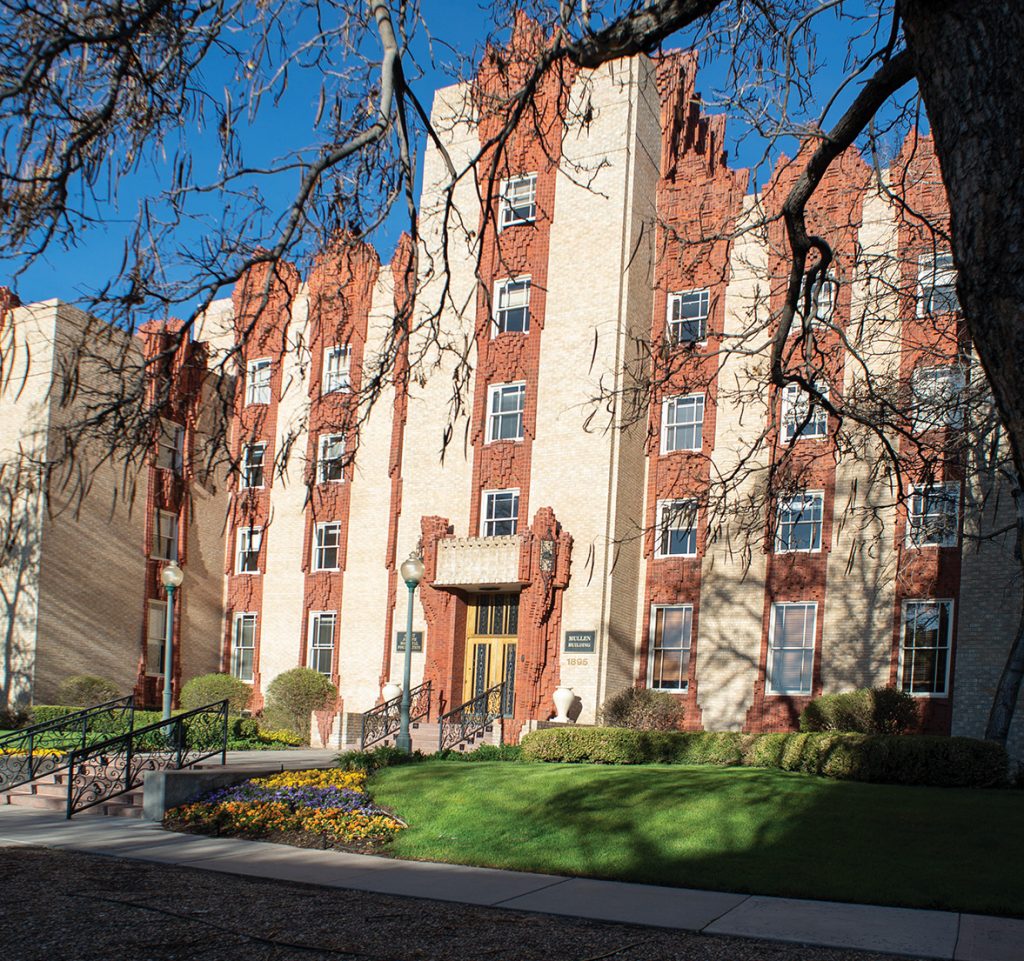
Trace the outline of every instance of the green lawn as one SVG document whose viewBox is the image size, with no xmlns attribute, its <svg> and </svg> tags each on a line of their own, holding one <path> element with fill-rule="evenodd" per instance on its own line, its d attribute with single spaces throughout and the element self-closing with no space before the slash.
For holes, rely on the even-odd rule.
<svg viewBox="0 0 1024 961">
<path fill-rule="evenodd" d="M 765 769 L 674 766 L 611 766 L 545 764 L 428 762 L 382 770 L 370 782 L 374 798 L 409 822 L 391 849 L 399 857 L 699 888 L 1024 916 L 1024 791 L 927 788 L 841 782 Z"/>
</svg>

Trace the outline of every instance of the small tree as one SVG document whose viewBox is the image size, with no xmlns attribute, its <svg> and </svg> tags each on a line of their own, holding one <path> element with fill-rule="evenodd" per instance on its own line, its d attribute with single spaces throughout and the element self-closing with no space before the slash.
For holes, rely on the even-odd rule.
<svg viewBox="0 0 1024 961">
<path fill-rule="evenodd" d="M 910 694 L 892 687 L 879 687 L 823 695 L 811 701 L 800 716 L 800 730 L 807 732 L 831 731 L 883 735 L 897 735 L 913 730 L 919 721 L 917 704 Z"/>
<path fill-rule="evenodd" d="M 57 703 L 62 705 L 78 707 L 87 707 L 117 698 L 122 693 L 116 683 L 110 679 L 94 675 L 83 674 L 69 677 L 62 682 L 57 691 Z"/>
<path fill-rule="evenodd" d="M 264 719 L 267 727 L 288 729 L 301 737 L 304 744 L 309 742 L 310 720 L 312 712 L 331 708 L 337 699 L 337 688 L 322 674 L 309 668 L 298 667 L 278 675 L 267 688 L 267 706 L 264 712 Z"/>
<path fill-rule="evenodd" d="M 677 730 L 681 726 L 684 716 L 684 707 L 672 695 L 643 688 L 627 688 L 607 700 L 602 707 L 602 722 L 608 726 L 631 728 L 639 730 Z"/>
<path fill-rule="evenodd" d="M 231 675 L 225 674 L 208 674 L 193 678 L 183 685 L 180 697 L 181 707 L 185 710 L 192 710 L 225 699 L 229 700 L 229 713 L 239 715 L 247 708 L 252 696 L 252 689 L 249 684 Z"/>
</svg>

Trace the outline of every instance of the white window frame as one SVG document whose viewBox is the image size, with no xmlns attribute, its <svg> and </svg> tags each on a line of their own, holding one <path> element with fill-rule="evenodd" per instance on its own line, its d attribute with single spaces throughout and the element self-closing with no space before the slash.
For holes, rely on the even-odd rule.
<svg viewBox="0 0 1024 961">
<path fill-rule="evenodd" d="M 499 187 L 499 206 L 498 229 L 499 233 L 509 226 L 536 222 L 537 210 L 536 197 L 537 173 L 527 173 L 502 180 Z M 528 211 L 525 216 L 518 216 L 515 211 L 526 207 Z M 523 195 L 517 196 L 516 191 L 521 187 L 525 187 Z"/>
<path fill-rule="evenodd" d="M 520 500 L 520 492 L 518 488 L 511 489 L 501 489 L 483 490 L 481 497 L 481 514 L 480 537 L 505 536 L 510 536 L 518 533 L 518 520 Z M 489 510 L 494 499 L 501 495 L 512 495 L 512 513 L 510 517 L 495 518 L 489 516 Z M 489 525 L 511 522 L 512 530 L 506 534 L 489 533 Z"/>
<path fill-rule="evenodd" d="M 526 381 L 489 385 L 487 396 L 487 416 L 486 443 L 502 441 L 520 442 L 524 440 L 525 422 Z M 516 437 L 499 437 L 500 425 L 508 418 L 518 419 L 518 431 Z M 518 410 L 495 410 L 495 402 L 517 393 L 519 400 Z"/>
<path fill-rule="evenodd" d="M 785 443 L 810 439 L 825 439 L 828 435 L 828 414 L 826 410 L 813 402 L 811 397 L 799 384 L 793 383 L 785 386 L 781 391 L 781 406 L 780 421 L 782 438 Z M 829 394 L 828 388 L 816 384 L 815 388 L 827 399 Z M 797 434 L 797 429 L 807 416 L 808 408 L 811 415 L 803 429 Z"/>
<path fill-rule="evenodd" d="M 148 599 L 147 638 L 147 661 L 145 673 L 149 676 L 164 677 L 164 648 L 166 644 L 166 630 L 167 604 L 166 600 Z M 154 631 L 155 625 L 159 630 Z"/>
<path fill-rule="evenodd" d="M 321 434 L 318 439 L 317 454 L 317 483 L 322 484 L 345 482 L 345 459 L 346 439 L 344 433 L 331 433 L 329 434 Z M 337 464 L 340 470 L 341 477 L 328 477 L 328 465 Z M 336 457 L 328 457 L 329 449 L 332 444 L 340 444 L 340 451 Z"/>
<path fill-rule="evenodd" d="M 787 602 L 774 602 L 771 606 L 765 682 L 767 695 L 810 696 L 813 692 L 814 657 L 818 622 L 816 601 L 789 601 Z M 813 616 L 807 645 L 808 635 L 806 618 L 805 616 L 801 647 L 785 647 L 775 642 L 778 613 L 779 609 L 800 608 L 811 611 Z M 774 677 L 777 652 L 799 651 L 801 659 L 801 679 L 803 679 L 805 662 L 807 667 L 806 688 L 802 686 L 798 689 L 786 689 L 776 686 Z M 804 659 L 809 658 L 809 663 Z"/>
<path fill-rule="evenodd" d="M 779 500 L 776 513 L 775 553 L 818 553 L 822 550 L 824 518 L 824 491 L 806 491 Z M 812 546 L 808 548 L 799 548 L 783 547 L 784 541 L 782 534 L 782 515 L 784 511 L 793 512 L 793 506 L 798 499 L 804 503 L 797 516 L 801 516 L 809 507 L 812 511 L 811 523 L 817 525 L 816 547 L 814 543 L 815 539 L 812 535 Z M 813 518 L 814 504 L 820 505 L 817 520 Z M 791 522 L 794 527 L 796 523 L 806 523 L 806 521 L 800 520 Z"/>
<path fill-rule="evenodd" d="M 703 447 L 703 426 L 706 407 L 706 398 L 703 392 L 667 397 L 662 401 L 661 453 L 665 454 L 678 451 L 700 451 Z M 687 428 L 694 428 L 693 446 L 684 446 L 674 447 L 669 444 L 670 431 L 679 431 Z M 677 421 L 670 417 L 670 411 L 674 414 L 678 413 L 679 402 L 691 402 L 683 406 L 699 413 L 699 419 L 695 418 L 690 421 Z"/>
<path fill-rule="evenodd" d="M 938 483 L 915 485 L 911 487 L 907 503 L 906 546 L 920 549 L 934 547 L 956 547 L 959 541 L 960 483 L 954 481 Z M 942 490 L 942 499 L 953 507 L 953 511 L 927 512 L 920 509 L 928 506 L 927 501 L 928 495 Z M 930 527 L 927 518 L 952 517 L 952 522 Z M 940 529 L 945 533 L 941 540 L 924 539 L 934 529 Z"/>
<path fill-rule="evenodd" d="M 267 446 L 267 442 L 256 442 L 243 445 L 240 465 L 239 484 L 239 489 L 262 489 L 265 485 L 265 455 Z M 251 453 L 256 450 L 260 451 L 259 469 L 261 482 L 257 485 L 250 482 L 252 470 L 254 466 L 251 462 Z"/>
<path fill-rule="evenodd" d="M 688 689 L 689 670 L 692 656 L 693 634 L 693 604 L 652 604 L 650 612 L 647 664 L 647 685 L 649 689 L 676 694 L 686 693 Z M 689 615 L 687 636 L 682 646 L 678 648 L 655 647 L 658 612 L 679 610 Z M 680 687 L 662 687 L 657 685 L 655 668 L 658 650 L 680 651 L 685 652 L 685 670 Z"/>
<path fill-rule="evenodd" d="M 328 521 L 316 523 L 314 531 L 312 562 L 312 571 L 317 572 L 336 572 L 340 570 L 342 543 L 342 525 L 340 521 Z M 332 547 L 323 543 L 323 536 L 329 529 L 336 529 L 337 543 Z M 329 549 L 336 551 L 335 566 L 327 566 L 323 562 Z"/>
<path fill-rule="evenodd" d="M 336 634 L 338 623 L 337 611 L 310 611 L 308 622 L 306 666 L 328 677 L 332 677 L 336 642 Z M 314 642 L 320 639 L 318 629 L 321 623 L 329 618 L 331 625 L 331 642 L 328 648 Z M 325 672 L 319 667 L 314 665 L 314 651 L 323 651 L 329 649 L 329 669 Z"/>
<path fill-rule="evenodd" d="M 321 396 L 336 393 L 349 392 L 351 388 L 350 366 L 351 362 L 351 350 L 348 344 L 335 344 L 324 349 L 321 384 Z"/>
<path fill-rule="evenodd" d="M 249 683 L 253 683 L 256 664 L 256 639 L 258 619 L 258 612 L 235 612 L 233 617 L 230 656 L 230 672 L 232 676 Z M 243 646 L 238 642 L 242 634 L 242 627 L 247 624 L 251 624 L 251 645 Z M 249 673 L 246 677 L 241 670 L 245 652 L 251 652 Z"/>
<path fill-rule="evenodd" d="M 948 250 L 937 250 L 918 256 L 918 277 L 917 316 L 922 317 L 936 313 L 932 308 L 935 289 L 952 287 L 954 305 L 951 309 L 936 312 L 941 314 L 958 312 L 960 308 L 956 290 L 957 271 L 952 261 L 952 253 Z M 942 266 L 938 265 L 942 261 Z"/>
<path fill-rule="evenodd" d="M 708 335 L 708 323 L 710 315 L 710 288 L 694 288 L 671 292 L 667 301 L 666 328 L 669 333 L 669 340 L 674 344 L 683 344 L 688 343 L 699 344 L 706 343 Z M 696 298 L 698 313 L 694 318 L 672 317 L 678 304 L 681 314 L 683 301 L 689 298 Z M 682 339 L 681 334 L 683 326 L 698 323 L 700 337 Z"/>
<path fill-rule="evenodd" d="M 176 422 L 160 417 L 160 427 L 157 442 L 157 450 L 155 465 L 157 469 L 169 470 L 175 473 L 180 473 L 183 465 L 184 439 L 184 427 Z"/>
<path fill-rule="evenodd" d="M 259 526 L 242 526 L 236 530 L 236 543 L 235 574 L 250 576 L 260 574 L 259 565 L 259 557 L 262 547 L 263 528 Z M 256 557 L 256 570 L 243 570 L 243 557 L 254 553 Z M 247 547 L 243 549 L 243 543 L 247 543 Z"/>
<path fill-rule="evenodd" d="M 505 278 L 495 282 L 493 298 L 492 336 L 496 336 L 500 333 L 528 334 L 530 329 L 530 304 L 532 288 L 532 280 L 529 275 Z M 525 309 L 524 321 L 522 330 L 509 329 L 507 323 L 507 315 L 509 311 Z M 522 289 L 525 293 L 525 303 L 508 304 L 510 288 L 518 285 L 525 285 Z"/>
<path fill-rule="evenodd" d="M 901 609 L 898 664 L 897 669 L 897 683 L 900 689 L 916 698 L 929 699 L 944 699 L 949 697 L 949 680 L 951 667 L 954 602 L 951 598 L 932 599 L 928 598 L 910 598 L 902 600 Z M 928 650 L 945 650 L 945 669 L 942 681 L 943 685 L 942 691 L 916 692 L 907 689 L 904 680 L 904 670 L 906 658 L 906 630 L 908 622 L 908 609 L 917 605 L 926 605 L 945 606 L 947 610 L 945 647 L 922 648 Z"/>
<path fill-rule="evenodd" d="M 942 365 L 921 366 L 914 369 L 911 375 L 911 391 L 913 402 L 913 429 L 917 433 L 940 429 L 960 430 L 963 426 L 964 418 L 963 393 L 966 387 L 966 371 L 960 362 Z"/>
<path fill-rule="evenodd" d="M 156 510 L 154 515 L 153 526 L 153 541 L 151 545 L 150 558 L 165 561 L 178 561 L 178 515 L 172 512 Z M 167 548 L 167 552 L 163 554 L 162 549 L 165 544 Z"/>
<path fill-rule="evenodd" d="M 246 406 L 257 405 L 268 405 L 271 400 L 271 379 L 272 373 L 271 360 L 267 358 L 258 358 L 248 362 L 246 370 L 246 387 L 245 398 Z"/>
<path fill-rule="evenodd" d="M 657 519 L 655 554 L 656 558 L 692 558 L 697 556 L 698 512 L 698 501 L 691 498 L 674 498 L 656 501 Z M 666 551 L 665 548 L 673 531 L 689 531 L 688 539 L 692 540 L 692 551 L 676 553 Z M 689 512 L 693 525 L 689 527 L 667 527 L 672 518 L 666 516 L 674 513 L 678 516 Z"/>
</svg>

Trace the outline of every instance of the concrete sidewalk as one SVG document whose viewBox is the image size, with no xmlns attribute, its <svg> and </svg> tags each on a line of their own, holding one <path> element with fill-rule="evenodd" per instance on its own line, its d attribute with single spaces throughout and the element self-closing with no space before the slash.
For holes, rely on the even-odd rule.
<svg viewBox="0 0 1024 961">
<path fill-rule="evenodd" d="M 957 913 L 754 896 L 525 873 L 296 848 L 279 844 L 171 833 L 154 823 L 97 817 L 68 821 L 45 812 L 9 807 L 0 811 L 0 844 L 34 845 L 177 865 L 232 874 L 566 916 L 688 930 L 698 932 L 965 961 L 1022 961 L 1024 957 L 1024 921 Z"/>
</svg>

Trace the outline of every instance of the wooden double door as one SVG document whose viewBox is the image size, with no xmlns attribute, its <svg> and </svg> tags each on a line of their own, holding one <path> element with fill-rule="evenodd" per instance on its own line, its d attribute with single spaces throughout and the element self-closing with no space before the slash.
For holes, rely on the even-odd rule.
<svg viewBox="0 0 1024 961">
<path fill-rule="evenodd" d="M 465 657 L 465 700 L 469 701 L 499 684 L 504 683 L 500 707 L 502 716 L 512 716 L 514 706 L 519 594 L 476 594 L 469 605 Z"/>
</svg>

